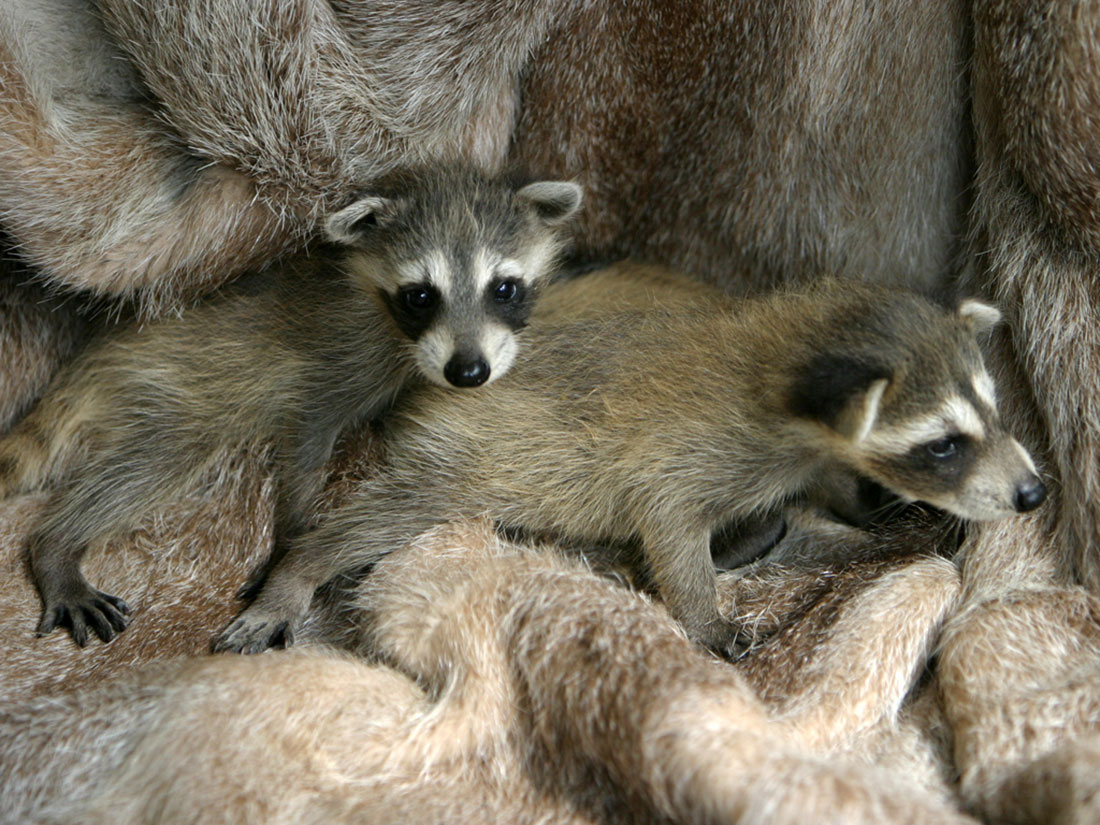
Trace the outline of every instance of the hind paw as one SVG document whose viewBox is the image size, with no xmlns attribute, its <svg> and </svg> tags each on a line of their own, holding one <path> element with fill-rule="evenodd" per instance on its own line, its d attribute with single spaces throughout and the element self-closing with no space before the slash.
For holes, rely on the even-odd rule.
<svg viewBox="0 0 1100 825">
<path fill-rule="evenodd" d="M 68 628 L 76 645 L 82 647 L 86 646 L 90 630 L 104 642 L 109 642 L 128 626 L 130 609 L 123 600 L 85 585 L 79 593 L 70 593 L 63 597 L 47 599 L 37 631 L 37 636 L 45 636 L 59 627 Z"/>
<path fill-rule="evenodd" d="M 299 621 L 283 616 L 278 616 L 247 609 L 221 635 L 213 645 L 214 652 L 232 652 L 244 654 L 256 654 L 280 644 L 287 648 L 293 644 L 296 629 Z"/>
</svg>

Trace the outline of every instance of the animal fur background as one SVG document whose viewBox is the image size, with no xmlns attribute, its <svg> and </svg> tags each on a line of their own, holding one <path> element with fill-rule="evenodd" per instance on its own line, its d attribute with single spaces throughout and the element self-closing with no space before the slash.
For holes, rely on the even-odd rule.
<svg viewBox="0 0 1100 825">
<path fill-rule="evenodd" d="M 575 254 L 582 261 L 632 256 L 677 266 L 737 293 L 827 274 L 964 290 L 994 299 L 1008 319 L 994 346 L 1015 429 L 1044 463 L 1056 493 L 1039 514 L 971 532 L 959 557 L 960 581 L 935 561 L 928 577 L 907 577 L 858 553 L 851 586 L 819 570 L 766 579 L 756 622 L 774 632 L 741 669 L 779 719 L 795 719 L 792 747 L 807 758 L 835 748 L 901 768 L 890 775 L 904 804 L 850 803 L 879 821 L 915 821 L 945 802 L 991 822 L 1095 822 L 1100 772 L 1100 641 L 1095 594 L 1100 591 L 1100 300 L 1095 272 L 1100 234 L 1097 109 L 1100 99 L 1099 11 L 1067 0 L 935 0 L 918 4 L 771 0 L 589 3 L 542 0 L 371 4 L 315 0 L 152 3 L 5 0 L 0 6 L 0 219 L 12 250 L 0 280 L 0 417 L 10 425 L 94 325 L 115 314 L 171 312 L 236 275 L 303 246 L 322 215 L 373 177 L 403 162 L 462 156 L 491 168 L 510 163 L 541 177 L 575 178 L 587 187 Z M 233 458 L 207 488 L 117 547 L 97 548 L 88 559 L 105 558 L 140 606 L 140 587 L 162 588 L 157 615 L 136 610 L 134 626 L 109 647 L 78 653 L 62 638 L 32 639 L 37 607 L 16 552 L 36 506 L 31 498 L 4 503 L 6 697 L 44 695 L 174 653 L 200 653 L 234 608 L 229 595 L 268 547 L 271 503 L 260 456 Z M 642 808 L 654 817 L 689 819 L 699 803 L 713 817 L 805 821 L 823 810 L 853 810 L 818 799 L 781 764 L 744 773 L 736 788 L 759 788 L 758 802 L 713 803 L 706 769 L 729 755 L 708 745 L 729 720 L 717 712 L 681 718 L 670 736 L 697 759 L 668 768 L 685 798 L 621 784 L 634 768 L 612 765 L 599 740 L 581 736 L 577 769 L 557 777 L 535 756 L 519 773 L 528 819 L 611 819 Z M 621 788 L 608 807 L 588 805 L 610 787 Z M 776 786 L 793 807 L 766 807 Z M 888 548 L 912 546 L 912 536 L 884 538 Z M 469 537 L 450 544 L 475 550 L 486 540 Z M 431 681 L 407 660 L 403 673 Z M 870 773 L 855 785 L 883 785 Z M 505 656 L 522 653 L 505 637 Z"/>
</svg>

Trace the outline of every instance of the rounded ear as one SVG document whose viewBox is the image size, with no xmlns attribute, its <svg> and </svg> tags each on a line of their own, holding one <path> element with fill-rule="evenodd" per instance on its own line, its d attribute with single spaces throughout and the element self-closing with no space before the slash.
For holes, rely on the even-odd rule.
<svg viewBox="0 0 1100 825">
<path fill-rule="evenodd" d="M 575 183 L 566 181 L 540 181 L 525 186 L 517 191 L 516 196 L 519 203 L 529 205 L 540 220 L 549 225 L 557 224 L 566 220 L 576 212 L 582 202 L 583 190 L 581 186 Z"/>
<path fill-rule="evenodd" d="M 851 398 L 845 410 L 837 418 L 833 429 L 853 442 L 861 442 L 871 433 L 877 420 L 882 397 L 889 383 L 886 378 L 876 380 L 868 387 Z"/>
<path fill-rule="evenodd" d="M 959 317 L 976 333 L 981 333 L 987 331 L 1000 321 L 1002 316 L 998 309 L 981 301 L 973 299 L 968 299 L 961 302 L 958 308 Z"/>
<path fill-rule="evenodd" d="M 800 371 L 791 389 L 789 400 L 791 411 L 797 416 L 818 421 L 850 440 L 861 441 L 871 432 L 877 420 L 883 395 L 891 379 L 891 372 L 883 365 L 847 355 L 820 353 Z"/>
<path fill-rule="evenodd" d="M 373 226 L 384 225 L 397 211 L 397 201 L 374 195 L 366 195 L 359 198 L 349 205 L 329 216 L 324 223 L 325 234 L 330 241 L 343 244 L 352 244 L 360 241 L 365 233 L 370 231 Z"/>
</svg>

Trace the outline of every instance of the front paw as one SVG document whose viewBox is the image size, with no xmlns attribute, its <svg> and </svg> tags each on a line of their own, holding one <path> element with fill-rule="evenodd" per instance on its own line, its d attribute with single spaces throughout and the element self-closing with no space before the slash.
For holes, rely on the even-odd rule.
<svg viewBox="0 0 1100 825">
<path fill-rule="evenodd" d="M 45 636 L 58 627 L 68 628 L 75 643 L 82 648 L 86 645 L 90 630 L 104 642 L 109 642 L 128 626 L 130 609 L 123 600 L 97 590 L 84 582 L 68 585 L 63 592 L 55 595 L 44 596 L 44 608 L 42 617 L 36 631 L 38 636 Z"/>
<path fill-rule="evenodd" d="M 724 619 L 718 619 L 707 624 L 698 630 L 690 633 L 694 641 L 702 645 L 723 658 L 731 661 L 739 658 L 747 652 L 749 645 L 742 635 L 738 626 Z"/>
<path fill-rule="evenodd" d="M 249 608 L 244 611 L 220 636 L 213 645 L 214 652 L 232 652 L 246 654 L 260 653 L 281 643 L 286 648 L 293 644 L 295 632 L 299 624 L 298 620 L 288 617 L 264 612 Z"/>
</svg>

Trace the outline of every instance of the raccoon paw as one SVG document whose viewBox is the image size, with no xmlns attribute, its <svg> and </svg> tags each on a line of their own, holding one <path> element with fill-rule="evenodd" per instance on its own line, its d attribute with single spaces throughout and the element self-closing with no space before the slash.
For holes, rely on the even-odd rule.
<svg viewBox="0 0 1100 825">
<path fill-rule="evenodd" d="M 699 634 L 694 634 L 696 641 L 724 659 L 735 660 L 744 655 L 748 649 L 748 644 L 742 636 L 738 627 L 725 619 L 708 624 Z"/>
<path fill-rule="evenodd" d="M 90 630 L 104 642 L 109 642 L 128 626 L 130 609 L 123 600 L 97 590 L 85 584 L 79 593 L 71 592 L 60 598 L 47 598 L 42 617 L 36 631 L 38 636 L 45 636 L 58 627 L 68 628 L 75 643 L 80 647 L 84 647 L 88 640 Z"/>
<path fill-rule="evenodd" d="M 281 642 L 283 647 L 288 647 L 293 644 L 297 621 L 290 619 L 261 614 L 248 615 L 251 610 L 247 610 L 229 626 L 214 643 L 213 652 L 231 652 L 245 654 L 255 654 L 276 646 Z"/>
</svg>

